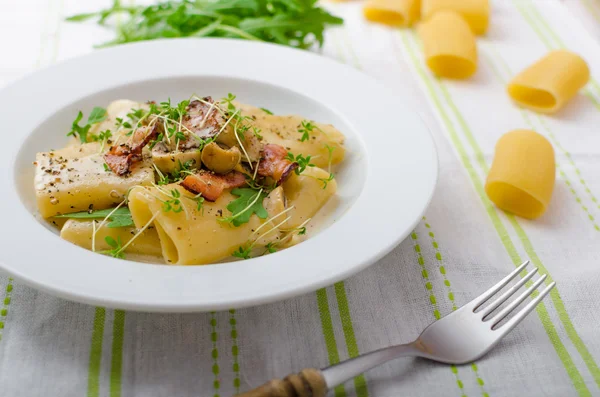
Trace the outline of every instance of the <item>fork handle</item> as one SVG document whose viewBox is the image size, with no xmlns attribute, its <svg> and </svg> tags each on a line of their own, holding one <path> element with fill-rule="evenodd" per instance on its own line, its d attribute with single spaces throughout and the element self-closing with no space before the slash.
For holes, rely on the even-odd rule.
<svg viewBox="0 0 600 397">
<path fill-rule="evenodd" d="M 328 389 L 323 375 L 319 369 L 303 369 L 300 373 L 289 375 L 283 379 L 274 379 L 253 390 L 237 395 L 237 397 L 325 397 Z"/>
</svg>

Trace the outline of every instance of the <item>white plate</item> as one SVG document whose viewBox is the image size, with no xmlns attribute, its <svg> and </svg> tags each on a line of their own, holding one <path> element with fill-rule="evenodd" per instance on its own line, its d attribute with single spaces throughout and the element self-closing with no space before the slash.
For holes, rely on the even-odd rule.
<svg viewBox="0 0 600 397">
<path fill-rule="evenodd" d="M 428 130 L 402 93 L 392 93 L 373 79 L 351 68 L 321 56 L 280 46 L 237 40 L 209 39 L 179 39 L 132 44 L 103 50 L 50 67 L 9 86 L 1 92 L 3 154 L 0 158 L 0 168 L 5 174 L 0 181 L 3 215 L 0 230 L 0 266 L 21 282 L 64 298 L 102 306 L 145 311 L 198 311 L 228 309 L 265 303 L 312 291 L 345 278 L 377 261 L 407 236 L 425 211 L 433 192 L 437 176 L 436 151 Z M 241 262 L 202 266 L 179 266 L 151 265 L 112 258 L 90 252 L 60 239 L 55 231 L 36 217 L 32 163 L 36 152 L 61 147 L 66 141 L 65 135 L 78 110 L 89 112 L 94 105 L 104 106 L 114 99 L 125 98 L 137 100 L 184 99 L 195 93 L 219 98 L 232 91 L 243 102 L 268 108 L 278 114 L 295 113 L 318 121 L 332 123 L 347 136 L 348 155 L 338 176 L 339 201 L 327 228 L 301 244 L 274 254 Z"/>
</svg>

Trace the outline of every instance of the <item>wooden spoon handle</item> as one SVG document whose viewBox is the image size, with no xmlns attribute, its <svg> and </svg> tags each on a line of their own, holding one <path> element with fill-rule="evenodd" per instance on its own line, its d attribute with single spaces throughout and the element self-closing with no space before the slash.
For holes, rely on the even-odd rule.
<svg viewBox="0 0 600 397">
<path fill-rule="evenodd" d="M 282 380 L 278 379 L 274 379 L 257 388 L 238 395 L 237 397 L 325 397 L 327 393 L 327 386 L 320 369 L 303 369 L 300 373 L 289 375 Z"/>
</svg>

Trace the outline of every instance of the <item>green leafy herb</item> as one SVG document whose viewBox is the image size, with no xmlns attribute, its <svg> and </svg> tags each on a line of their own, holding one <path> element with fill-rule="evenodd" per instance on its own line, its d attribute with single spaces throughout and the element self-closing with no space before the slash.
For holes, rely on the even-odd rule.
<svg viewBox="0 0 600 397">
<path fill-rule="evenodd" d="M 308 167 L 315 167 L 315 164 L 310 163 L 311 159 L 311 155 L 305 156 L 298 154 L 295 158 L 291 152 L 288 152 L 286 159 L 293 162 L 297 162 L 299 166 L 294 170 L 297 175 L 299 175 Z"/>
<path fill-rule="evenodd" d="M 194 159 L 186 161 L 184 164 L 179 161 L 179 168 L 174 170 L 170 173 L 164 175 L 155 165 L 155 169 L 158 175 L 158 179 L 157 184 L 160 186 L 178 182 L 185 178 L 188 175 L 193 174 L 192 170 L 195 163 Z"/>
<path fill-rule="evenodd" d="M 122 242 L 120 236 L 117 237 L 117 240 L 109 236 L 105 236 L 105 242 L 113 249 L 102 251 L 100 253 L 112 256 L 112 257 L 122 259 L 125 257 L 123 250 L 123 247 Z"/>
<path fill-rule="evenodd" d="M 275 114 L 269 110 L 265 108 L 261 107 L 260 109 L 264 111 L 266 113 L 270 115 L 271 115 Z"/>
<path fill-rule="evenodd" d="M 106 110 L 100 107 L 94 107 L 88 118 L 86 125 L 80 126 L 79 124 L 83 118 L 83 114 L 80 110 L 74 121 L 73 121 L 71 130 L 66 136 L 75 136 L 79 137 L 81 143 L 85 143 L 88 142 L 88 133 L 92 125 L 101 122 L 105 120 L 107 116 Z"/>
<path fill-rule="evenodd" d="M 115 124 L 117 128 L 128 128 L 128 129 L 132 128 L 132 124 L 127 121 L 123 121 L 125 120 L 122 118 L 117 117 L 116 119 L 116 123 Z"/>
<path fill-rule="evenodd" d="M 317 178 L 319 181 L 323 183 L 323 189 L 326 189 L 328 185 L 328 183 L 334 179 L 334 175 L 333 173 L 329 173 L 329 176 L 326 178 Z"/>
<path fill-rule="evenodd" d="M 200 195 L 202 194 L 199 194 L 193 197 L 186 197 L 193 201 L 197 203 L 196 211 L 202 211 L 203 214 L 203 206 L 205 199 Z"/>
<path fill-rule="evenodd" d="M 109 218 L 110 222 L 106 225 L 110 228 L 134 226 L 134 223 L 129 208 L 125 207 L 121 207 L 113 212 L 114 209 L 108 209 L 93 211 L 85 211 L 74 213 L 55 216 L 57 218 L 86 219 L 104 219 L 112 212 Z"/>
<path fill-rule="evenodd" d="M 164 138 L 164 134 L 160 132 L 156 139 L 150 141 L 149 146 L 150 149 L 153 149 L 155 145 L 159 142 L 161 142 Z"/>
<path fill-rule="evenodd" d="M 230 217 L 218 219 L 222 221 L 230 222 L 236 227 L 248 222 L 253 214 L 255 214 L 262 219 L 267 219 L 268 213 L 263 205 L 263 201 L 267 194 L 262 189 L 257 191 L 250 188 L 236 188 L 231 191 L 232 194 L 239 197 L 228 204 L 227 208 L 232 214 Z"/>
<path fill-rule="evenodd" d="M 114 15 L 126 16 L 122 22 L 114 26 L 116 33 L 115 39 L 102 45 L 107 46 L 145 40 L 184 37 L 228 37 L 271 42 L 303 49 L 307 49 L 315 45 L 323 46 L 325 27 L 342 24 L 343 20 L 331 14 L 317 5 L 317 0 L 184 0 L 165 0 L 149 6 L 123 6 L 119 0 L 114 0 L 112 7 L 97 12 L 73 15 L 67 21 L 80 22 L 95 18 L 99 24 L 107 26 L 106 21 Z"/>
<path fill-rule="evenodd" d="M 109 167 L 107 163 L 103 163 L 103 165 L 105 172 L 112 172 L 111 168 Z"/>
<path fill-rule="evenodd" d="M 250 255 L 253 247 L 253 244 L 251 244 L 244 247 L 245 246 L 240 246 L 237 250 L 232 253 L 232 256 L 237 257 L 243 259 L 251 259 Z"/>
<path fill-rule="evenodd" d="M 72 124 L 72 129 L 66 136 L 78 136 L 82 144 L 87 142 L 87 135 L 91 127 L 90 123 L 83 126 L 79 126 L 79 123 L 83 117 L 83 113 L 80 111 L 75 119 Z"/>
<path fill-rule="evenodd" d="M 163 212 L 167 212 L 171 211 L 175 213 L 178 213 L 184 210 L 183 209 L 182 204 L 180 199 L 181 195 L 180 191 L 176 189 L 172 189 L 169 193 L 172 198 L 163 202 Z"/>
<path fill-rule="evenodd" d="M 262 130 L 256 127 L 252 127 L 252 131 L 254 135 L 255 135 L 257 139 L 262 140 L 263 138 L 263 137 L 260 133 L 261 131 Z"/>
<path fill-rule="evenodd" d="M 103 121 L 107 118 L 107 113 L 106 109 L 99 107 L 94 107 L 88 118 L 87 124 L 94 124 L 99 123 Z"/>
<path fill-rule="evenodd" d="M 300 227 L 298 231 L 298 235 L 305 235 L 306 233 L 306 227 Z"/>
<path fill-rule="evenodd" d="M 319 128 L 317 126 L 313 124 L 310 121 L 303 120 L 299 129 L 298 127 L 298 132 L 302 134 L 300 141 L 303 142 L 309 139 L 310 137 L 309 133 L 313 131 L 315 128 Z"/>
<path fill-rule="evenodd" d="M 265 253 L 270 252 L 268 253 L 273 253 L 277 252 L 277 247 L 276 249 L 275 243 L 271 242 L 272 243 L 268 243 L 265 247 L 266 249 Z"/>
</svg>

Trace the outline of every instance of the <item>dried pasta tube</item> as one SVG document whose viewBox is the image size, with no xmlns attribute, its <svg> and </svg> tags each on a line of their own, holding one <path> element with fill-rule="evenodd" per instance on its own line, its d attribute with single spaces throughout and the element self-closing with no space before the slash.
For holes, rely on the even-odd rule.
<svg viewBox="0 0 600 397">
<path fill-rule="evenodd" d="M 528 130 L 514 130 L 502 136 L 497 143 L 493 163 L 487 178 L 485 189 L 490 200 L 500 208 L 525 218 L 534 219 L 542 215 L 546 210 L 549 204 L 555 183 L 555 157 L 553 147 L 547 139 L 538 133 Z"/>
<path fill-rule="evenodd" d="M 410 26 L 419 19 L 420 11 L 420 0 L 368 0 L 363 8 L 363 13 L 366 19 L 371 21 L 393 26 Z"/>
<path fill-rule="evenodd" d="M 467 78 L 474 74 L 477 68 L 477 50 L 475 37 L 464 19 L 457 13 L 450 11 L 441 11 L 432 16 L 429 20 L 419 26 L 419 34 L 423 43 L 425 60 L 429 68 L 437 75 L 443 77 L 462 79 Z"/>
<path fill-rule="evenodd" d="M 509 95 L 517 104 L 541 113 L 554 113 L 561 109 L 571 99 L 576 95 L 578 91 L 586 85 L 590 77 L 590 71 L 585 61 L 577 54 L 564 50 L 554 50 L 517 75 L 511 80 L 507 87 Z"/>
<path fill-rule="evenodd" d="M 436 13 L 442 11 L 454 11 L 460 14 L 466 21 L 473 32 L 478 35 L 484 34 L 488 28 L 489 22 L 490 9 L 489 0 L 422 0 L 421 11 L 423 19 L 425 20 L 431 17 Z"/>
</svg>

